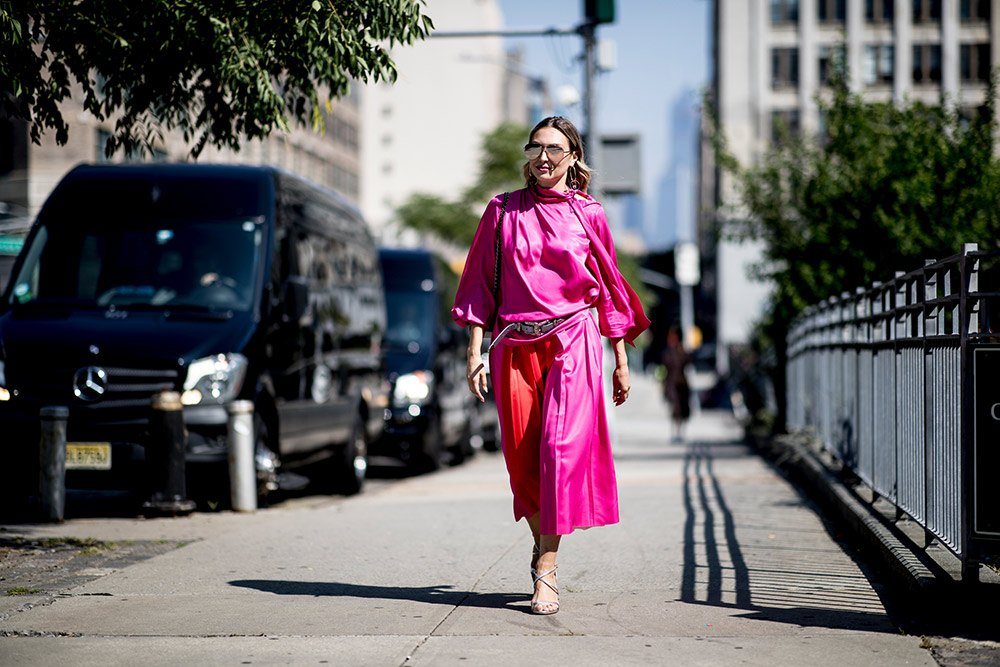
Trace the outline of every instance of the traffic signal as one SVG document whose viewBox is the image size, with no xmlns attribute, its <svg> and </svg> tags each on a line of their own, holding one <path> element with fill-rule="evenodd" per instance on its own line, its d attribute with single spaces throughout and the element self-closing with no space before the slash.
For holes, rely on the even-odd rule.
<svg viewBox="0 0 1000 667">
<path fill-rule="evenodd" d="M 614 12 L 614 0 L 585 0 L 585 17 L 587 22 L 599 24 L 602 23 L 613 23 L 615 19 Z"/>
</svg>

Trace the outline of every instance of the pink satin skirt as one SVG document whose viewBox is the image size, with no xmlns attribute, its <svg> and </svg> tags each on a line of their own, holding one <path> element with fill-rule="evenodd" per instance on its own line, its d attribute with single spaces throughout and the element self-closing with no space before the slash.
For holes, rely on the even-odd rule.
<svg viewBox="0 0 1000 667">
<path fill-rule="evenodd" d="M 592 316 L 584 310 L 541 338 L 524 339 L 513 333 L 501 341 L 491 352 L 492 377 L 500 418 L 502 445 L 511 485 L 515 520 L 540 514 L 541 534 L 570 534 L 574 529 L 613 524 L 619 522 L 617 486 L 603 398 L 601 337 Z"/>
</svg>

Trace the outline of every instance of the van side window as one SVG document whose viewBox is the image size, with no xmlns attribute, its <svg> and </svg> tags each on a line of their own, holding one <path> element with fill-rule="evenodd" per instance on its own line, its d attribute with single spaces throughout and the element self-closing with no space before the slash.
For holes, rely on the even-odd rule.
<svg viewBox="0 0 1000 667">
<path fill-rule="evenodd" d="M 289 274 L 289 259 L 290 251 L 287 231 L 284 226 L 276 224 L 274 230 L 274 245 L 275 251 L 272 255 L 272 261 L 270 277 L 275 293 L 280 289 L 282 284 Z"/>
</svg>

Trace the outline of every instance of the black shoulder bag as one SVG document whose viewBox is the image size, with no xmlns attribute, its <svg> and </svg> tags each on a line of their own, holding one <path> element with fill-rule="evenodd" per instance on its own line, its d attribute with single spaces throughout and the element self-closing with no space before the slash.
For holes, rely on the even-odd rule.
<svg viewBox="0 0 1000 667">
<path fill-rule="evenodd" d="M 495 260 L 494 283 L 492 294 L 494 299 L 494 309 L 487 326 L 490 331 L 494 331 L 499 310 L 500 302 L 499 298 L 501 269 L 502 245 L 502 230 L 506 207 L 508 202 L 509 192 L 505 192 L 503 199 L 499 217 L 496 228 L 495 247 Z"/>
</svg>

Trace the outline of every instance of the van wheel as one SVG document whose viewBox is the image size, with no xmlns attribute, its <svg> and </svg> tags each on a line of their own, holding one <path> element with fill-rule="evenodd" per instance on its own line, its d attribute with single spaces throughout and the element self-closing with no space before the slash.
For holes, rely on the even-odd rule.
<svg viewBox="0 0 1000 667">
<path fill-rule="evenodd" d="M 418 440 L 419 448 L 410 461 L 411 469 L 415 472 L 432 472 L 440 469 L 442 462 L 442 434 L 439 421 L 435 416 Z"/>
<path fill-rule="evenodd" d="M 334 465 L 333 478 L 335 491 L 344 495 L 353 495 L 359 493 L 363 488 L 365 480 L 368 461 L 368 449 L 367 434 L 362 414 L 358 414 L 355 419 L 350 438 L 344 447 L 334 457 Z"/>
<path fill-rule="evenodd" d="M 460 451 L 460 458 L 462 462 L 469 460 L 474 456 L 478 447 L 481 446 L 482 437 L 478 430 L 476 421 L 470 416 L 463 431 L 458 447 Z"/>
<path fill-rule="evenodd" d="M 278 478 L 280 467 L 280 460 L 271 441 L 270 432 L 267 421 L 256 409 L 254 415 L 255 467 L 256 471 L 258 503 L 263 506 L 272 492 L 277 491 L 279 487 Z"/>
</svg>

